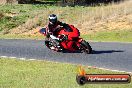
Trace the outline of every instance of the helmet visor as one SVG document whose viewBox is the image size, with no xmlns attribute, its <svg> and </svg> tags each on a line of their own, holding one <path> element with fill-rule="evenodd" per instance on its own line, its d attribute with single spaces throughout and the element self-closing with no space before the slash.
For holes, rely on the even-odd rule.
<svg viewBox="0 0 132 88">
<path fill-rule="evenodd" d="M 57 19 L 49 19 L 50 22 L 55 23 L 57 22 Z"/>
</svg>

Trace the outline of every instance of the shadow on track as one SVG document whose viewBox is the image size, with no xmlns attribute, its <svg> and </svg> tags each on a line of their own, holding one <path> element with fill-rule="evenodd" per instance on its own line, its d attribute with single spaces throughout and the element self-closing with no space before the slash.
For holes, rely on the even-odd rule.
<svg viewBox="0 0 132 88">
<path fill-rule="evenodd" d="M 100 51 L 93 50 L 92 53 L 93 54 L 97 54 L 110 53 L 121 52 L 125 52 L 121 50 L 106 50 L 102 51 L 104 50 Z"/>
<path fill-rule="evenodd" d="M 121 52 L 125 52 L 122 50 L 106 50 L 98 51 L 94 50 L 93 49 L 92 54 L 99 54 L 110 53 Z M 66 50 L 61 53 L 82 53 L 84 52 L 76 51 L 73 52 L 67 51 Z"/>
<path fill-rule="evenodd" d="M 74 52 L 71 51 L 65 50 L 61 53 L 83 53 L 80 51 L 72 51 Z"/>
</svg>

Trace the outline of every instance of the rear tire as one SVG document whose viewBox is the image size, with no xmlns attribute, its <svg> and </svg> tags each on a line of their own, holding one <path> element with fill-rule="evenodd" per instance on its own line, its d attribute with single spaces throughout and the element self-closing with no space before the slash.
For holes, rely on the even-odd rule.
<svg viewBox="0 0 132 88">
<path fill-rule="evenodd" d="M 84 53 L 89 54 L 91 54 L 92 53 L 92 49 L 88 42 L 87 43 L 84 39 L 81 43 L 81 49 Z"/>
</svg>

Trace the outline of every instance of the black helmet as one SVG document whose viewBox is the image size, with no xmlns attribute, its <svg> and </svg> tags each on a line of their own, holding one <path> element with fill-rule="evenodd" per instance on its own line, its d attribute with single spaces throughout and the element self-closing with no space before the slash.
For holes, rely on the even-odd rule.
<svg viewBox="0 0 132 88">
<path fill-rule="evenodd" d="M 57 20 L 57 16 L 55 14 L 51 14 L 50 16 L 49 14 L 49 22 L 52 24 L 56 24 Z"/>
</svg>

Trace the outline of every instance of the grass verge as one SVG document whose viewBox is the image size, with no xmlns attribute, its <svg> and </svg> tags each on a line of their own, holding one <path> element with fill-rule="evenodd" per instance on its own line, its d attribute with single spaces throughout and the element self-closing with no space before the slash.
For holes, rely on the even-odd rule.
<svg viewBox="0 0 132 88">
<path fill-rule="evenodd" d="M 44 39 L 44 36 L 42 35 L 19 35 L 11 34 L 8 34 L 4 35 L 0 35 L 0 39 Z"/>
<path fill-rule="evenodd" d="M 118 30 L 114 31 L 102 31 L 94 33 L 86 34 L 81 34 L 81 37 L 85 39 L 86 40 L 92 41 L 105 42 L 132 42 L 132 30 Z M 21 34 L 17 35 L 13 34 L 7 34 L 5 35 L 0 35 L 0 39 L 44 39 L 43 35 L 39 34 L 41 35 L 25 35 Z"/>
<path fill-rule="evenodd" d="M 119 30 L 121 31 L 117 30 L 118 31 L 110 31 L 106 32 L 108 31 L 104 31 L 100 32 L 102 31 L 95 33 L 83 35 L 80 37 L 82 37 L 87 40 L 97 41 L 102 42 L 102 41 L 109 42 L 132 42 L 132 30 Z"/>
<path fill-rule="evenodd" d="M 48 18 L 49 14 L 53 14 L 53 13 L 57 15 L 59 20 L 63 22 L 65 22 L 69 24 L 72 24 L 83 32 L 95 31 L 106 30 L 110 30 L 121 29 L 119 30 L 126 29 L 131 29 L 132 20 L 131 22 L 132 14 L 132 9 L 131 1 L 127 1 L 119 4 L 113 4 L 97 6 L 93 7 L 89 6 L 79 6 L 71 7 L 69 6 L 63 7 L 51 5 L 47 5 L 37 4 L 33 5 L 29 4 L 24 5 L 22 4 L 16 5 L 12 4 L 0 5 L 0 35 L 9 34 L 24 34 L 32 31 L 32 34 L 36 34 L 36 31 L 33 30 L 39 26 L 43 27 L 43 26 L 47 25 L 48 21 Z"/>
<path fill-rule="evenodd" d="M 81 88 L 79 87 L 84 88 L 132 88 L 132 83 L 128 84 L 87 84 L 83 86 L 79 86 L 76 82 L 76 75 L 78 72 L 78 66 L 76 65 L 69 64 L 63 63 L 59 63 L 43 61 L 27 61 L 29 60 L 23 61 L 14 59 L 10 59 L 0 58 L 0 87 L 3 88 Z M 107 73 L 111 73 L 111 74 L 115 73 L 115 74 L 120 72 L 115 72 L 103 70 L 101 70 L 93 68 L 87 67 L 87 69 L 85 69 L 87 73 L 95 73 L 93 74 L 100 73 L 104 74 Z"/>
</svg>

